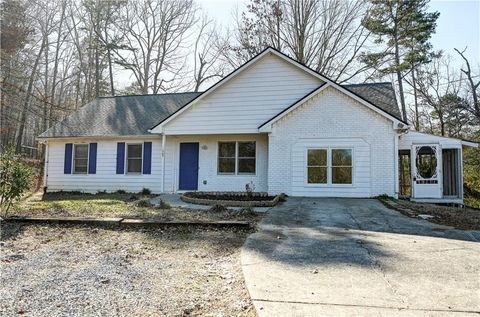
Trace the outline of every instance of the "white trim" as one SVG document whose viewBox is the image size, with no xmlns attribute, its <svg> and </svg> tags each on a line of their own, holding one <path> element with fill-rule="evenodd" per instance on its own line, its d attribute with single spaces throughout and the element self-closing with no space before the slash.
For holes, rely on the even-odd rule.
<svg viewBox="0 0 480 317">
<path fill-rule="evenodd" d="M 48 172 L 49 154 L 49 146 L 47 142 L 45 145 L 45 154 L 44 171 L 44 177 L 43 182 L 44 188 L 47 188 L 48 186 Z"/>
<path fill-rule="evenodd" d="M 272 54 L 291 64 L 303 70 L 313 76 L 325 82 L 328 85 L 322 84 L 322 86 L 332 86 L 352 98 L 376 112 L 391 120 L 395 124 L 401 124 L 405 127 L 407 127 L 405 123 L 389 114 L 371 103 L 359 97 L 345 88 L 329 79 L 312 70 L 298 62 L 290 58 L 270 47 L 241 66 L 224 78 L 211 88 L 181 108 L 176 112 L 166 119 L 147 131 L 153 133 L 160 134 L 164 132 L 163 127 L 168 123 L 183 113 L 188 109 L 235 77 L 244 70 L 267 54 Z M 319 89 L 310 94 L 298 103 L 301 104 L 308 98 L 322 90 L 320 86 Z M 287 113 L 281 113 L 278 117 L 281 117 Z"/>
<path fill-rule="evenodd" d="M 123 140 L 127 139 L 136 140 L 136 139 L 141 140 L 150 139 L 155 140 L 160 139 L 158 135 L 147 134 L 149 135 L 130 135 L 124 136 L 120 135 L 116 136 L 82 136 L 60 137 L 54 137 L 44 138 L 38 137 L 36 138 L 39 142 L 44 143 L 53 142 L 51 141 L 58 142 L 69 142 L 67 141 L 76 142 L 88 142 L 94 140 Z"/>
<path fill-rule="evenodd" d="M 464 140 L 460 140 L 462 145 L 465 146 L 472 147 L 476 148 L 479 147 L 479 143 L 477 143 L 469 141 Z"/>
</svg>

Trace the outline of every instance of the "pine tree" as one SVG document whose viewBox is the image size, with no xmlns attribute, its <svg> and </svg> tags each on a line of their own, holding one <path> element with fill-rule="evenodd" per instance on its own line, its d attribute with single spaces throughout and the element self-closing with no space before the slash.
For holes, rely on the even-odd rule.
<svg viewBox="0 0 480 317">
<path fill-rule="evenodd" d="M 369 30 L 376 36 L 375 41 L 378 44 L 385 43 L 387 48 L 382 52 L 371 52 L 367 53 L 362 56 L 363 61 L 368 65 L 376 67 L 381 74 L 396 74 L 397 78 L 403 119 L 407 120 L 406 108 L 404 96 L 403 81 L 404 72 L 414 70 L 417 66 L 423 63 L 427 63 L 431 54 L 431 45 L 429 42 L 431 35 L 435 32 L 436 22 L 439 16 L 439 12 L 426 12 L 429 0 L 370 0 L 372 7 L 362 21 L 363 26 Z"/>
</svg>

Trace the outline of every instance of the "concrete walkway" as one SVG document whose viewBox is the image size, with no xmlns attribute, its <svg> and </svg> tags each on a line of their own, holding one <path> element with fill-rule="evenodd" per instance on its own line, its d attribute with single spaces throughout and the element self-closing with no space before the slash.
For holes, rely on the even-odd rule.
<svg viewBox="0 0 480 317">
<path fill-rule="evenodd" d="M 180 199 L 181 194 L 161 194 L 151 199 L 151 203 L 155 205 L 159 204 L 162 199 L 171 206 L 175 208 L 181 208 L 201 210 L 207 210 L 211 208 L 211 206 L 207 205 L 194 204 L 186 202 Z M 256 212 L 266 212 L 273 207 L 253 207 L 252 209 Z M 244 207 L 228 207 L 228 209 L 233 210 L 240 211 Z"/>
<path fill-rule="evenodd" d="M 480 231 L 463 231 L 407 217 L 385 207 L 379 201 L 364 199 L 331 199 L 289 198 L 287 202 L 270 210 L 260 224 L 259 230 L 248 238 L 242 251 L 241 260 L 248 290 L 260 316 L 471 316 L 480 316 Z"/>
</svg>

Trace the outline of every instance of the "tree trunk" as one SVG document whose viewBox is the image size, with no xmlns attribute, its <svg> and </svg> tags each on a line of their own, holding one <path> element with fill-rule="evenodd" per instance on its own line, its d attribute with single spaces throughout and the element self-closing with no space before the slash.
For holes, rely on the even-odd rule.
<svg viewBox="0 0 480 317">
<path fill-rule="evenodd" d="M 21 152 L 25 126 L 26 122 L 27 113 L 29 109 L 30 101 L 32 93 L 34 80 L 37 71 L 38 65 L 44 50 L 46 43 L 46 34 L 42 41 L 41 46 L 34 63 L 29 80 L 28 87 L 26 93 L 24 104 L 20 118 L 19 132 L 17 136 L 15 148 L 17 153 Z"/>
<path fill-rule="evenodd" d="M 419 108 L 418 110 L 418 99 L 416 86 L 415 69 L 416 68 L 412 67 L 412 82 L 414 93 L 415 114 L 415 129 L 420 132 Z"/>
<path fill-rule="evenodd" d="M 398 84 L 399 88 L 399 92 L 401 107 L 403 120 L 408 123 L 408 119 L 407 117 L 405 101 L 404 96 L 403 83 L 401 71 L 398 68 L 400 64 L 399 49 L 398 41 L 395 37 L 395 61 L 397 68 L 397 72 L 396 70 Z"/>
</svg>

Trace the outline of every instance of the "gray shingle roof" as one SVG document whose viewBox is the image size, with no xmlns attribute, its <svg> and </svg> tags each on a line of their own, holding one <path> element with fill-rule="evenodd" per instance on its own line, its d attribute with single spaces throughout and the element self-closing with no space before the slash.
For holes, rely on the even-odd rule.
<svg viewBox="0 0 480 317">
<path fill-rule="evenodd" d="M 199 92 L 182 93 L 107 97 L 100 97 L 82 107 L 73 113 L 64 120 L 56 124 L 38 137 L 42 138 L 75 137 L 120 136 L 149 135 L 148 130 L 159 123 L 200 94 Z M 391 83 L 374 83 L 370 84 L 342 85 L 346 88 L 397 118 L 401 118 L 394 91 Z"/>
<path fill-rule="evenodd" d="M 380 83 L 368 83 L 364 84 L 342 85 L 344 87 L 375 105 L 396 118 L 401 120 L 402 117 L 399 108 L 397 104 L 395 92 L 391 83 L 389 82 L 384 82 Z"/>
<path fill-rule="evenodd" d="M 187 103 L 196 97 L 201 93 L 195 92 L 187 93 L 162 94 L 154 95 L 143 95 L 108 97 L 101 97 L 96 99 L 82 107 L 73 113 L 64 120 L 56 124 L 38 137 L 43 138 L 61 137 L 104 136 L 119 136 L 148 135 L 148 130 Z"/>
</svg>

